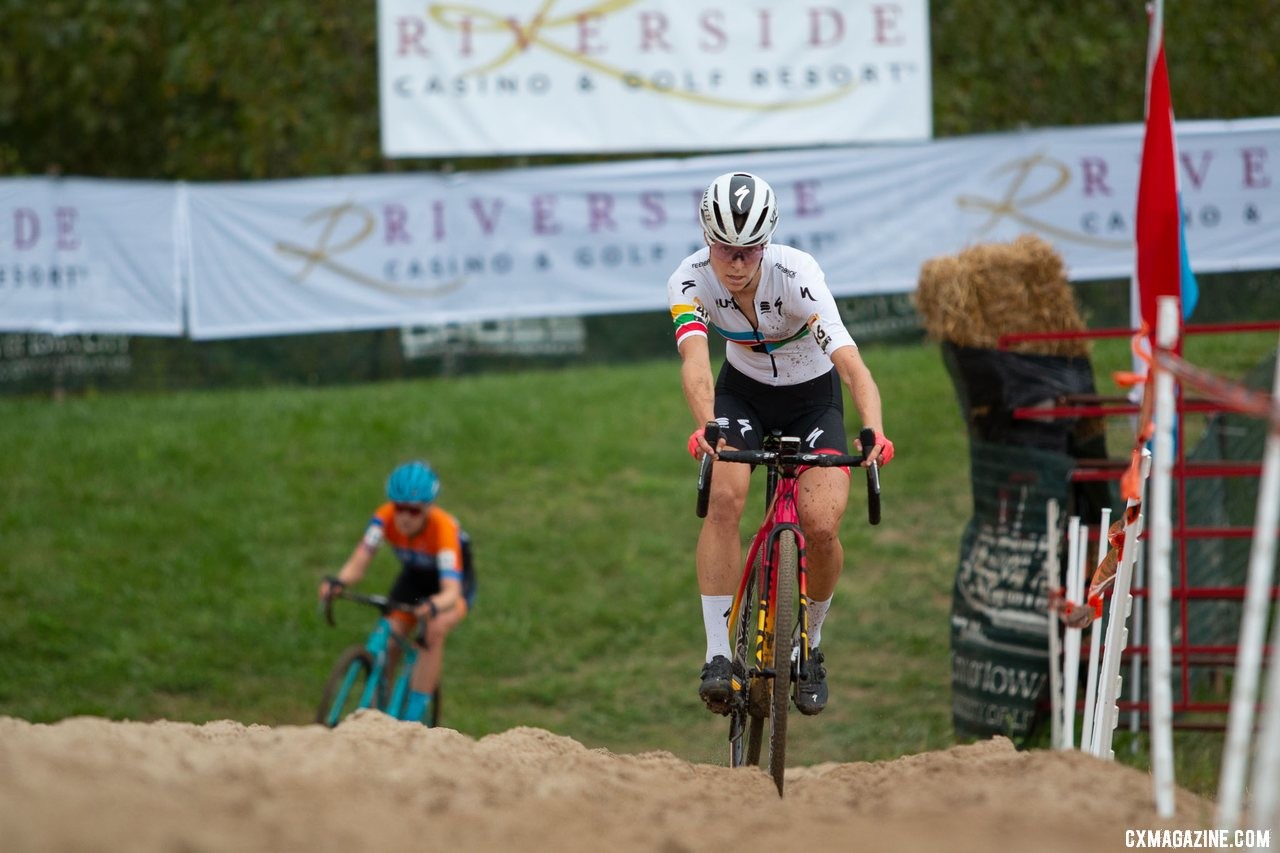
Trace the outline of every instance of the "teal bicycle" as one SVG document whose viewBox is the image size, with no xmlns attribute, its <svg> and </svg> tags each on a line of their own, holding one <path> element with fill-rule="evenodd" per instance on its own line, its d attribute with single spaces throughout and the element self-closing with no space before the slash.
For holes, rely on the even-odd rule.
<svg viewBox="0 0 1280 853">
<path fill-rule="evenodd" d="M 333 615 L 333 601 L 338 598 L 373 607 L 382 614 L 365 643 L 349 646 L 337 659 L 326 682 L 316 718 L 317 723 L 333 728 L 358 709 L 371 708 L 379 710 L 397 719 L 404 719 L 413 668 L 419 653 L 425 648 L 426 626 L 419 618 L 417 634 L 411 640 L 393 631 L 390 615 L 394 611 L 416 617 L 413 605 L 390 600 L 386 596 L 361 594 L 343 588 L 333 577 L 329 581 L 339 586 L 338 591 L 323 602 L 322 608 L 328 625 L 336 625 Z M 438 685 L 432 700 L 426 726 L 438 726 L 440 717 L 441 689 Z"/>
</svg>

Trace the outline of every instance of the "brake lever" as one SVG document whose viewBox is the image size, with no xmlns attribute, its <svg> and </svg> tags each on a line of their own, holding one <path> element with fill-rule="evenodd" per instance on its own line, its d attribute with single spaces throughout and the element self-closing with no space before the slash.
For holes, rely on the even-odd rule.
<svg viewBox="0 0 1280 853">
<path fill-rule="evenodd" d="M 879 469 L 878 461 L 867 461 L 875 445 L 875 431 L 870 428 L 863 428 L 859 436 L 867 479 L 868 517 L 870 525 L 880 524 L 881 516 Z"/>
<path fill-rule="evenodd" d="M 705 518 L 708 510 L 710 491 L 710 483 L 714 462 L 714 458 L 711 454 L 707 454 L 701 459 L 697 485 L 696 515 L 700 518 Z M 704 438 L 714 451 L 718 446 L 721 435 L 721 427 L 717 421 L 713 420 L 707 422 L 704 427 Z"/>
<path fill-rule="evenodd" d="M 334 619 L 332 605 L 334 599 L 341 590 L 345 588 L 345 584 L 330 575 L 324 579 L 330 584 L 329 593 L 319 605 L 320 610 L 323 614 L 327 623 L 331 626 L 337 626 Z"/>
</svg>

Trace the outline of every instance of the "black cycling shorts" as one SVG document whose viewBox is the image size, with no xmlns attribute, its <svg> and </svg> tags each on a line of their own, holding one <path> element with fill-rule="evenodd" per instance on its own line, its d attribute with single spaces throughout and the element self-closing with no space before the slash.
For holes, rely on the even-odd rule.
<svg viewBox="0 0 1280 853">
<path fill-rule="evenodd" d="M 402 567 L 401 572 L 393 584 L 388 596 L 391 600 L 408 604 L 417 604 L 440 591 L 440 582 L 438 570 L 420 568 Z"/>
<path fill-rule="evenodd" d="M 847 455 L 848 442 L 844 424 L 844 408 L 841 382 L 834 366 L 828 373 L 803 383 L 787 386 L 770 386 L 749 378 L 726 361 L 722 367 L 716 383 L 714 408 L 728 446 L 748 451 L 762 449 L 763 436 L 780 429 L 782 435 L 800 438 L 803 446 L 813 450 L 824 449 Z"/>
</svg>

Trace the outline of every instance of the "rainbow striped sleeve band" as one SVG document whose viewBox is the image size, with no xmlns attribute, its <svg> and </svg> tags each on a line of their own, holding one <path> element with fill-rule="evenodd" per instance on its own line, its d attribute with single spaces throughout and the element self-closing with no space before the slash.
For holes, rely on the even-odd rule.
<svg viewBox="0 0 1280 853">
<path fill-rule="evenodd" d="M 672 305 L 671 312 L 675 329 L 675 337 L 677 346 L 686 338 L 693 335 L 707 336 L 707 328 L 694 305 Z"/>
</svg>

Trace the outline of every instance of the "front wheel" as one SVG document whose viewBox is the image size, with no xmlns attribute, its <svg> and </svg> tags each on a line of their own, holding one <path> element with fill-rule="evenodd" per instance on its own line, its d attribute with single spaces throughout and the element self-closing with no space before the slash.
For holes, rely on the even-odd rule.
<svg viewBox="0 0 1280 853">
<path fill-rule="evenodd" d="M 783 791 L 786 749 L 787 719 L 790 701 L 792 672 L 791 661 L 797 612 L 795 598 L 798 588 L 798 543 L 794 530 L 784 530 L 779 534 L 777 543 L 778 557 L 775 577 L 776 591 L 774 606 L 773 678 L 769 744 L 769 771 L 781 796 Z"/>
<path fill-rule="evenodd" d="M 440 726 L 443 689 L 442 681 L 437 687 L 431 703 L 431 707 L 428 716 L 427 726 L 434 727 Z"/>
<path fill-rule="evenodd" d="M 330 728 L 335 727 L 351 713 L 364 705 L 361 701 L 369 686 L 369 681 L 374 671 L 374 661 L 372 655 L 362 646 L 357 645 L 347 648 L 336 662 L 326 682 L 315 721 Z M 382 685 L 374 685 L 374 707 L 380 707 L 385 704 L 385 691 Z"/>
<path fill-rule="evenodd" d="M 729 742 L 731 767 L 752 766 L 759 763 L 761 750 L 764 712 L 753 713 L 750 698 L 751 688 L 760 682 L 759 677 L 740 682 L 740 674 L 755 669 L 754 653 L 757 647 L 757 619 L 759 607 L 759 557 L 757 557 L 735 616 L 733 659 L 734 694 L 731 701 Z"/>
</svg>

